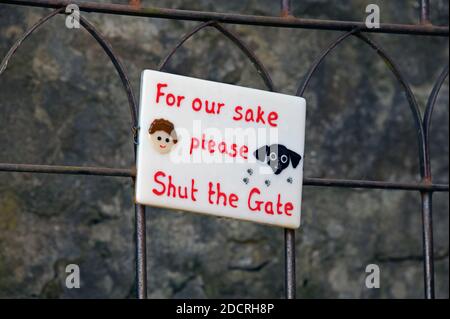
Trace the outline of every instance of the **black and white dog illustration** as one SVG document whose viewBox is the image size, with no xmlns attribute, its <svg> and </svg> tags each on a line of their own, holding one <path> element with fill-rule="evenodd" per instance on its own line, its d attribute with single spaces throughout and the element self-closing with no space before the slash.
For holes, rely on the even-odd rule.
<svg viewBox="0 0 450 319">
<path fill-rule="evenodd" d="M 270 145 L 266 145 L 256 150 L 253 154 L 258 161 L 265 162 L 270 166 L 273 171 L 275 175 L 278 175 L 292 163 L 292 165 L 295 169 L 298 166 L 302 158 L 300 155 L 284 146 L 280 144 L 274 144 Z"/>
</svg>

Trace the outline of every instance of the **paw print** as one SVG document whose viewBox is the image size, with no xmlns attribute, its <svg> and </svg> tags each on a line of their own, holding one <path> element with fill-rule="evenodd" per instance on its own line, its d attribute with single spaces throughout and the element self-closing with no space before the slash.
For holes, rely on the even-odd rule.
<svg viewBox="0 0 450 319">
<path fill-rule="evenodd" d="M 249 180 L 246 176 L 244 179 L 243 177 L 243 182 L 246 184 L 250 183 L 249 182 Z"/>
<path fill-rule="evenodd" d="M 252 169 L 248 169 L 247 172 L 250 176 L 253 175 L 253 170 Z"/>
<path fill-rule="evenodd" d="M 265 180 L 265 184 L 268 188 L 269 187 L 271 183 L 270 180 Z"/>
<path fill-rule="evenodd" d="M 293 178 L 291 177 L 290 176 L 287 180 L 288 183 L 292 184 L 293 182 Z"/>
</svg>

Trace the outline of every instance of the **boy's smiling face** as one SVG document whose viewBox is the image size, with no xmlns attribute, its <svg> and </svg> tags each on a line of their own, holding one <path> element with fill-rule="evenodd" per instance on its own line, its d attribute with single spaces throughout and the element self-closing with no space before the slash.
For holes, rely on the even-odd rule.
<svg viewBox="0 0 450 319">
<path fill-rule="evenodd" d="M 154 148 L 160 153 L 162 154 L 166 154 L 170 152 L 175 143 L 173 139 L 169 134 L 164 131 L 160 130 L 158 130 L 151 134 L 151 140 L 152 138 Z"/>
</svg>

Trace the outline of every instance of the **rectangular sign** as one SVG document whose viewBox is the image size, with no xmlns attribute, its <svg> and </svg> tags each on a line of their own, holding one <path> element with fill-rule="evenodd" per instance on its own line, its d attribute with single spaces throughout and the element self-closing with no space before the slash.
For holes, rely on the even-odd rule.
<svg viewBox="0 0 450 319">
<path fill-rule="evenodd" d="M 137 161 L 136 198 L 137 203 L 244 220 L 290 228 L 298 228 L 300 223 L 306 104 L 303 98 L 154 71 L 146 70 L 142 74 L 139 125 L 139 140 Z"/>
</svg>

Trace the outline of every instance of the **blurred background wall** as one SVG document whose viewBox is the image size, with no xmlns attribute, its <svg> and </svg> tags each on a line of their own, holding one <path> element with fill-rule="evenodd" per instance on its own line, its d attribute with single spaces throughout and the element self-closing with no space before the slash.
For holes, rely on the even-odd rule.
<svg viewBox="0 0 450 319">
<path fill-rule="evenodd" d="M 120 178 L 7 173 L 0 174 L 0 297 L 87 298 L 128 298 L 134 296 L 133 198 L 131 180 Z M 38 31 L 21 47 L 0 79 L 0 162 L 130 167 L 134 163 L 127 100 L 112 64 L 86 31 L 64 28 L 64 16 L 57 16 Z M 303 225 L 297 233 L 297 291 L 300 298 L 419 298 L 423 296 L 420 196 L 417 192 L 339 189 L 306 187 L 304 191 Z M 305 176 L 411 182 L 419 180 L 418 151 L 414 126 L 407 102 L 398 83 L 376 54 L 357 39 L 349 39 L 334 52 L 320 68 L 305 95 L 308 102 Z M 283 296 L 283 231 L 277 228 L 149 207 L 147 215 L 149 298 L 191 298 L 278 298 Z M 282 93 L 293 94 L 315 58 L 340 32 L 231 25 L 230 29 L 238 33 L 266 65 L 277 87 Z M 136 94 L 139 90 L 140 71 L 154 68 L 184 34 L 199 23 L 83 13 L 107 37 L 126 66 Z M 243 54 L 215 30 L 207 28 L 185 44 L 170 63 L 168 72 L 263 89 L 264 85 Z M 412 87 L 423 107 L 433 85 L 448 60 L 448 38 L 370 34 L 396 60 Z M 365 1 L 294 0 L 294 13 L 297 17 L 364 21 L 366 4 L 380 4 L 382 22 L 416 23 L 418 18 L 417 0 Z M 437 193 L 434 197 L 435 245 L 437 297 L 449 298 L 449 193 Z M 279 15 L 279 1 L 144 0 L 142 5 L 186 9 L 264 15 Z M 442 88 L 433 121 L 431 147 L 434 183 L 448 183 L 448 102 L 448 79 Z M 4 56 L 17 37 L 50 10 L 0 4 L 0 57 Z M 367 290 L 364 285 L 365 266 L 374 262 L 381 267 L 381 289 Z M 65 289 L 65 265 L 76 262 L 81 268 L 81 289 Z M 449 25 L 448 0 L 434 0 L 432 4 L 432 21 L 438 25 Z"/>
</svg>

